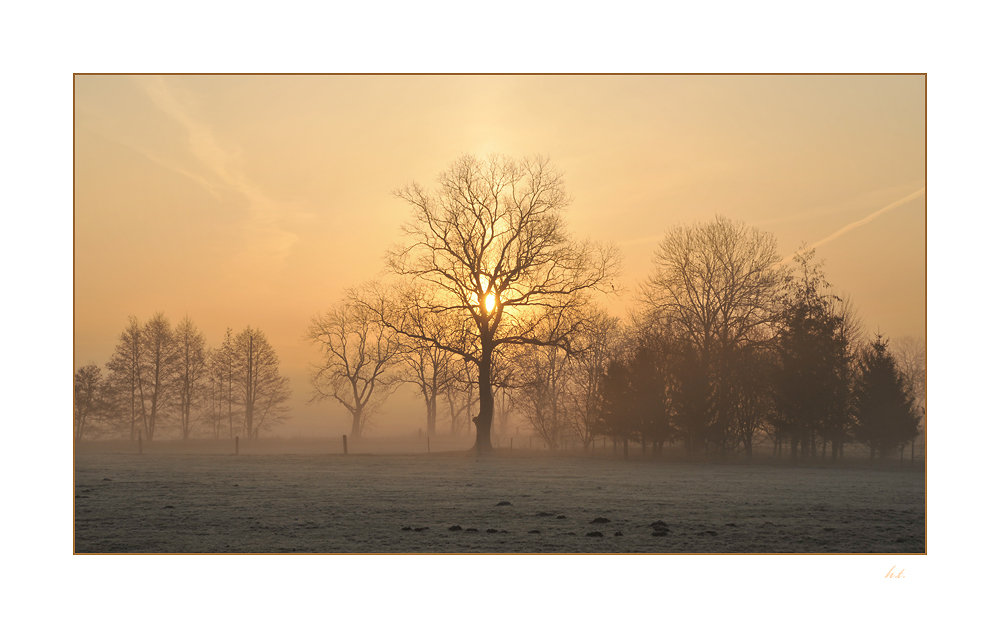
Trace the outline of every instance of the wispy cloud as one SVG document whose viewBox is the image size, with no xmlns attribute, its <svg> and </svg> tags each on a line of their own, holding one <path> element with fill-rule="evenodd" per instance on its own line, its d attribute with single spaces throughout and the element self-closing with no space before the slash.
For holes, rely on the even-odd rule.
<svg viewBox="0 0 1000 628">
<path fill-rule="evenodd" d="M 864 218 L 855 222 L 849 224 L 830 235 L 815 243 L 806 247 L 815 249 L 834 240 L 844 234 L 856 228 L 864 225 L 872 221 L 879 216 L 906 203 L 917 198 L 925 193 L 926 188 L 923 187 L 918 190 L 905 197 L 894 202 L 870 214 Z M 792 260 L 794 253 L 783 260 L 782 263 L 786 263 Z"/>
<path fill-rule="evenodd" d="M 242 226 L 247 246 L 237 261 L 254 267 L 281 262 L 287 257 L 298 236 L 280 226 L 283 209 L 282 205 L 270 197 L 245 174 L 240 166 L 237 154 L 223 147 L 210 126 L 198 120 L 182 103 L 175 92 L 161 76 L 141 78 L 142 88 L 156 107 L 183 127 L 188 135 L 188 146 L 196 168 L 184 168 L 172 160 L 147 150 L 141 151 L 153 161 L 200 183 L 217 199 L 222 192 L 231 192 L 243 197 L 247 202 L 248 215 Z"/>
</svg>

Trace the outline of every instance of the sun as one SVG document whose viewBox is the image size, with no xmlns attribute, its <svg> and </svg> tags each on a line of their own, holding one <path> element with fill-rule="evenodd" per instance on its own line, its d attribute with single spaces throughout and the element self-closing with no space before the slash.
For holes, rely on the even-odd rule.
<svg viewBox="0 0 1000 628">
<path fill-rule="evenodd" d="M 485 307 L 488 312 L 493 312 L 496 304 L 496 296 L 492 293 L 487 293 L 485 297 Z"/>
</svg>

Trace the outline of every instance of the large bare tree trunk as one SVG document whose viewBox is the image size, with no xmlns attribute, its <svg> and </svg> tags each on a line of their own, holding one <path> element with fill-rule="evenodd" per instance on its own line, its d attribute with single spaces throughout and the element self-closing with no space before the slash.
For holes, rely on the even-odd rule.
<svg viewBox="0 0 1000 628">
<path fill-rule="evenodd" d="M 488 340 L 483 338 L 483 350 L 479 366 L 479 398 L 480 402 L 479 413 L 472 421 L 476 426 L 476 436 L 475 451 L 480 454 L 492 451 L 491 436 L 491 429 L 493 420 L 494 404 L 491 377 L 492 352 L 493 348 L 488 344 Z"/>
<path fill-rule="evenodd" d="M 436 393 L 428 399 L 426 403 L 427 407 L 427 432 L 428 436 L 436 436 L 436 406 L 437 399 Z"/>
</svg>

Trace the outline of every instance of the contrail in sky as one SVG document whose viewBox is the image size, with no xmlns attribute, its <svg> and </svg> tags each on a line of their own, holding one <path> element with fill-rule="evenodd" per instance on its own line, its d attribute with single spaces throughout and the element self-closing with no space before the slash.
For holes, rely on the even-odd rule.
<svg viewBox="0 0 1000 628">
<path fill-rule="evenodd" d="M 902 205 L 916 198 L 925 193 L 926 188 L 924 186 L 915 192 L 880 209 L 862 219 L 847 225 L 834 233 L 808 247 L 814 249 L 837 238 L 845 233 L 870 222 L 880 215 L 886 212 Z M 794 257 L 794 253 L 782 261 L 782 263 L 788 263 Z"/>
</svg>

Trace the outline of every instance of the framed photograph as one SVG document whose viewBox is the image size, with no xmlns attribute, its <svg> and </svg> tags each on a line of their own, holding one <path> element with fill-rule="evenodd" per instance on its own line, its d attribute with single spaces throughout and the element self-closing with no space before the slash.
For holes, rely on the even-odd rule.
<svg viewBox="0 0 1000 628">
<path fill-rule="evenodd" d="M 73 184 L 74 552 L 80 554 L 926 554 L 927 92 L 925 74 L 75 74 L 73 82 Z"/>
</svg>

